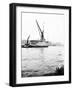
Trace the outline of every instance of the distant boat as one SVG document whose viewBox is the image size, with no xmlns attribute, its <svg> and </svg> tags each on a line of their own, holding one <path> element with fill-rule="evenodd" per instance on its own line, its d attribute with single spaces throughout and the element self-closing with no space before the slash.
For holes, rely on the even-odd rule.
<svg viewBox="0 0 73 90">
<path fill-rule="evenodd" d="M 42 31 L 39 25 L 37 19 L 36 22 L 38 29 L 40 37 L 40 40 L 29 40 L 30 36 L 30 34 L 28 37 L 25 44 L 21 46 L 24 48 L 36 47 L 34 48 L 42 47 L 48 47 L 50 44 L 50 42 L 45 40 L 44 35 L 44 26 Z"/>
</svg>

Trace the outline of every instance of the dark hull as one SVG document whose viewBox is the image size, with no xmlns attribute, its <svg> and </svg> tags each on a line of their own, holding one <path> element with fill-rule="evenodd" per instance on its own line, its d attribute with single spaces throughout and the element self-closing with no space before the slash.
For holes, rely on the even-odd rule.
<svg viewBox="0 0 73 90">
<path fill-rule="evenodd" d="M 33 46 L 29 45 L 31 46 L 22 46 L 22 48 L 40 48 L 49 47 L 47 46 Z"/>
</svg>

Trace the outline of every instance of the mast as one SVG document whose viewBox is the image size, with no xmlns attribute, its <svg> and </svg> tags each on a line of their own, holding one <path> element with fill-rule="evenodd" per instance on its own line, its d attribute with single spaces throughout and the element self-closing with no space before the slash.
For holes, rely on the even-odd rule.
<svg viewBox="0 0 73 90">
<path fill-rule="evenodd" d="M 42 31 L 39 25 L 37 19 L 36 21 L 36 25 L 37 23 L 38 29 L 41 33 Z"/>
<path fill-rule="evenodd" d="M 37 20 L 36 19 L 36 23 L 38 27 L 38 29 L 40 33 L 41 41 L 42 41 L 46 40 L 44 38 L 44 25 L 43 28 L 43 32 L 41 29 L 39 25 Z"/>
</svg>

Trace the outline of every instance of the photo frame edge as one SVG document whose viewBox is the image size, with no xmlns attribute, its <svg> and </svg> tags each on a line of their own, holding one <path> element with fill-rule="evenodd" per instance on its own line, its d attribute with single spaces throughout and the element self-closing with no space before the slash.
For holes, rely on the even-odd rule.
<svg viewBox="0 0 73 90">
<path fill-rule="evenodd" d="M 37 85 L 45 85 L 58 84 L 62 84 L 71 83 L 71 6 L 60 6 L 50 5 L 46 5 L 32 4 L 26 4 L 16 3 L 12 3 L 8 6 L 10 7 L 9 13 L 10 11 L 10 18 L 9 16 L 10 20 L 10 40 L 9 41 L 10 45 L 9 49 L 10 47 L 9 51 L 10 49 L 9 53 L 10 51 L 10 57 L 9 68 L 10 66 L 9 73 L 9 85 L 14 87 L 19 86 L 30 86 L 34 85 L 32 86 Z M 38 82 L 40 83 L 35 83 L 21 84 L 16 84 L 16 7 L 19 6 L 23 6 L 26 5 L 28 7 L 29 6 L 33 7 L 31 6 L 36 7 L 34 6 L 39 7 L 41 7 L 39 6 L 43 7 L 47 6 L 47 8 L 51 7 L 53 8 L 56 7 L 54 8 L 64 9 L 68 9 L 69 11 L 69 81 L 65 81 L 55 82 L 46 82 L 42 83 Z"/>
</svg>

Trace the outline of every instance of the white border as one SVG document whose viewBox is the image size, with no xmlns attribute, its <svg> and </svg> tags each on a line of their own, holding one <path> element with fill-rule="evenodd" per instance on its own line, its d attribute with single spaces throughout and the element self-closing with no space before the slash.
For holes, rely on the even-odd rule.
<svg viewBox="0 0 73 90">
<path fill-rule="evenodd" d="M 69 10 L 65 9 L 66 10 L 60 9 L 53 9 L 49 8 L 51 9 L 48 8 L 44 9 L 46 8 L 41 8 L 40 10 L 40 8 L 24 7 L 26 8 L 22 7 L 16 7 L 16 45 L 17 43 L 16 48 L 16 84 L 20 84 L 31 83 L 46 82 L 50 82 L 63 81 L 68 81 L 69 79 L 69 45 L 68 47 L 69 41 Z M 36 12 L 40 11 L 38 12 L 51 13 L 63 13 L 65 16 L 65 53 L 64 68 L 64 74 L 65 72 L 64 76 L 54 76 L 50 77 L 52 76 L 42 77 L 33 77 L 25 78 L 21 78 L 21 13 L 22 11 L 27 12 Z"/>
</svg>

